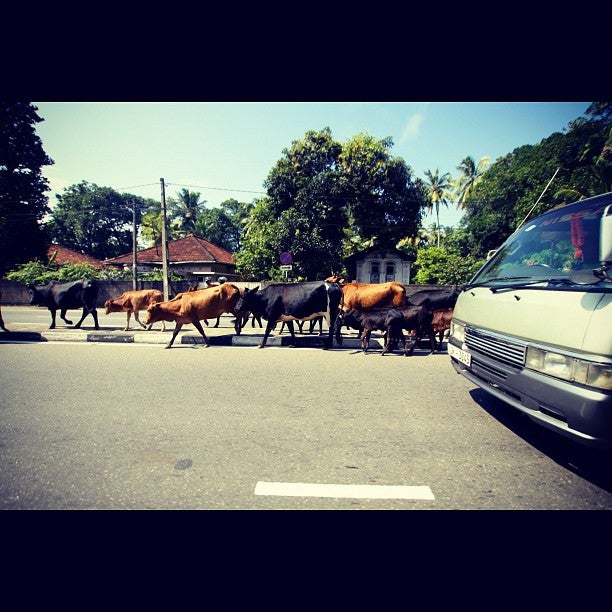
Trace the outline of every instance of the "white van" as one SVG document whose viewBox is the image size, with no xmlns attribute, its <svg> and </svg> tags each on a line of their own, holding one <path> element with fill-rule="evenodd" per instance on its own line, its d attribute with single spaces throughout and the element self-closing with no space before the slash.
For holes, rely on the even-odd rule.
<svg viewBox="0 0 612 612">
<path fill-rule="evenodd" d="M 526 223 L 504 242 L 463 289 L 455 306 L 448 345 L 448 350 L 454 369 L 473 383 L 526 414 L 537 423 L 584 444 L 601 448 L 612 448 L 612 281 L 609 268 L 612 264 L 612 192 L 554 209 Z"/>
</svg>

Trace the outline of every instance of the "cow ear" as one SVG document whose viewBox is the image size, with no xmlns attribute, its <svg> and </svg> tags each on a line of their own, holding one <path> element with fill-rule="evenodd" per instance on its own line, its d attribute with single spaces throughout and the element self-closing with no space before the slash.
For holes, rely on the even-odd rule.
<svg viewBox="0 0 612 612">
<path fill-rule="evenodd" d="M 259 286 L 257 286 L 249 291 L 252 293 L 255 293 L 258 289 L 259 291 Z"/>
</svg>

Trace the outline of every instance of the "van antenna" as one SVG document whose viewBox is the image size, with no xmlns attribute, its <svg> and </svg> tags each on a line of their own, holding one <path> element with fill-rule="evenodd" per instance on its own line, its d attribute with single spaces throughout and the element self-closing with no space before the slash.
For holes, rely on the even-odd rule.
<svg viewBox="0 0 612 612">
<path fill-rule="evenodd" d="M 536 202 L 522 221 L 517 228 L 517 230 L 523 225 L 535 209 L 546 191 L 556 176 L 560 169 L 559 167 L 558 167 L 552 177 L 549 181 Z"/>
</svg>

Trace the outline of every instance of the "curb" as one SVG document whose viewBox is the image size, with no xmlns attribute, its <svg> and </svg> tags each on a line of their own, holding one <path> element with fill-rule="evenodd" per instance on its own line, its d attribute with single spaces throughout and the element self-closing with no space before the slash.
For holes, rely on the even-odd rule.
<svg viewBox="0 0 612 612">
<path fill-rule="evenodd" d="M 124 333 L 58 330 L 52 330 L 44 332 L 22 331 L 0 332 L 0 343 L 43 342 L 88 342 L 134 344 L 147 344 L 165 346 L 170 341 L 170 336 L 148 332 Z M 265 347 L 289 347 L 323 349 L 327 348 L 327 336 L 296 336 L 295 343 L 290 336 L 278 336 L 270 335 Z M 263 338 L 263 334 L 247 334 L 239 335 L 231 334 L 207 335 L 210 346 L 220 346 L 259 347 Z M 204 340 L 200 334 L 184 333 L 176 338 L 174 345 L 204 345 Z M 343 337 L 343 342 L 340 347 L 334 339 L 332 349 L 360 349 L 360 344 L 358 338 Z M 370 346 L 373 351 L 382 347 L 382 339 L 371 338 Z"/>
</svg>

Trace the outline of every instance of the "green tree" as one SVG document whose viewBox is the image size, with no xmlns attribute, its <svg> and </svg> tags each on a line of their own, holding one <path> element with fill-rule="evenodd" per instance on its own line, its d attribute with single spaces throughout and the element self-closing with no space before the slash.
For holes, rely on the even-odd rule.
<svg viewBox="0 0 612 612">
<path fill-rule="evenodd" d="M 202 214 L 205 209 L 206 201 L 200 200 L 201 193 L 192 192 L 184 187 L 178 194 L 177 198 L 169 198 L 167 201 L 167 213 L 171 233 L 173 238 L 182 238 L 190 234 L 197 233 L 198 217 Z"/>
<path fill-rule="evenodd" d="M 239 250 L 242 236 L 251 212 L 254 207 L 254 203 L 240 202 L 232 198 L 222 202 L 218 209 L 205 209 L 198 218 L 197 234 L 203 237 L 233 253 Z"/>
<path fill-rule="evenodd" d="M 377 140 L 366 134 L 360 133 L 342 145 L 335 141 L 329 128 L 318 131 L 308 131 L 303 139 L 293 142 L 273 168 L 264 183 L 269 196 L 258 203 L 256 216 L 250 219 L 242 240 L 239 261 L 253 273 L 255 262 L 260 261 L 259 274 L 273 277 L 279 265 L 278 256 L 283 250 L 293 253 L 294 275 L 311 280 L 322 278 L 343 268 L 343 257 L 375 244 L 383 248 L 392 248 L 417 231 L 420 221 L 421 210 L 428 200 L 423 182 L 412 178 L 410 170 L 403 160 L 390 156 L 391 138 Z M 273 262 L 261 262 L 251 251 L 269 252 Z"/>
<path fill-rule="evenodd" d="M 54 163 L 44 152 L 41 141 L 35 131 L 36 124 L 44 120 L 37 114 L 38 108 L 29 102 L 0 100 L 0 276 L 17 264 L 24 263 L 35 258 L 45 260 L 49 242 L 41 223 L 48 211 L 48 199 L 45 193 L 48 189 L 48 181 L 42 176 L 41 168 Z"/>
<path fill-rule="evenodd" d="M 239 231 L 232 218 L 220 207 L 214 207 L 205 209 L 199 213 L 196 222 L 193 233 L 230 252 L 234 252 L 238 249 Z"/>
<path fill-rule="evenodd" d="M 236 256 L 237 271 L 244 277 L 255 280 L 264 279 L 281 280 L 281 272 L 277 264 L 278 252 L 273 240 L 276 226 L 276 219 L 274 215 L 268 198 L 263 198 L 255 202 L 250 216 L 245 226 L 241 241 L 242 245 Z"/>
<path fill-rule="evenodd" d="M 273 261 L 265 266 L 268 275 L 271 268 L 279 269 L 278 254 L 283 251 L 290 251 L 294 257 L 294 274 L 310 280 L 325 277 L 334 269 L 339 269 L 342 261 L 342 246 L 343 228 L 346 223 L 344 208 L 345 201 L 341 177 L 338 171 L 338 157 L 342 149 L 341 145 L 333 140 L 329 127 L 318 132 L 308 131 L 302 140 L 293 142 L 290 148 L 284 150 L 281 158 L 272 169 L 264 183 L 268 196 L 260 205 L 268 209 L 265 224 L 268 233 L 266 241 L 273 255 Z M 242 249 L 250 248 L 249 231 L 243 240 Z M 250 232 L 255 228 L 251 223 Z"/>
<path fill-rule="evenodd" d="M 402 158 L 392 156 L 390 152 L 393 145 L 391 137 L 378 140 L 367 134 L 359 133 L 344 144 L 339 159 L 339 167 L 342 179 L 342 192 L 346 194 L 346 212 L 349 234 L 358 239 L 349 240 L 345 247 L 345 255 L 353 254 L 351 247 L 374 243 L 381 248 L 392 249 L 403 239 L 414 234 L 418 229 L 421 218 L 421 210 L 429 203 L 424 183 L 419 180 L 413 180 L 410 169 Z"/>
<path fill-rule="evenodd" d="M 433 174 L 430 170 L 425 171 L 425 175 L 427 179 L 426 184 L 430 199 L 430 203 L 426 205 L 426 210 L 431 211 L 432 207 L 435 209 L 437 230 L 437 245 L 440 246 L 440 235 L 439 212 L 440 206 L 448 206 L 449 198 L 451 195 L 451 175 L 447 172 L 441 175 L 438 167 Z"/>
<path fill-rule="evenodd" d="M 461 161 L 460 165 L 456 167 L 460 172 L 460 176 L 453 182 L 454 188 L 454 195 L 457 199 L 457 208 L 462 209 L 466 200 L 475 186 L 480 182 L 486 169 L 489 164 L 489 156 L 482 156 L 477 165 L 473 157 L 467 156 Z"/>
<path fill-rule="evenodd" d="M 530 216 L 538 215 L 565 202 L 606 192 L 610 188 L 606 182 L 609 170 L 609 140 L 612 119 L 609 102 L 589 106 L 585 116 L 570 123 L 565 133 L 556 132 L 535 145 L 524 145 L 496 161 L 487 171 L 465 201 L 465 213 L 460 225 L 468 232 L 470 253 L 477 257 L 484 257 L 489 250 L 497 248 L 514 230 Z M 549 188 L 545 189 L 553 177 Z"/>
<path fill-rule="evenodd" d="M 52 218 L 46 225 L 53 240 L 59 244 L 100 259 L 112 258 L 131 251 L 133 238 L 132 201 L 136 202 L 137 211 L 145 205 L 142 198 L 128 194 L 121 194 L 108 187 L 102 187 L 83 181 L 78 184 L 70 186 L 56 196 L 57 204 L 52 213 Z M 137 213 L 137 224 L 140 216 L 138 211 Z"/>
</svg>

